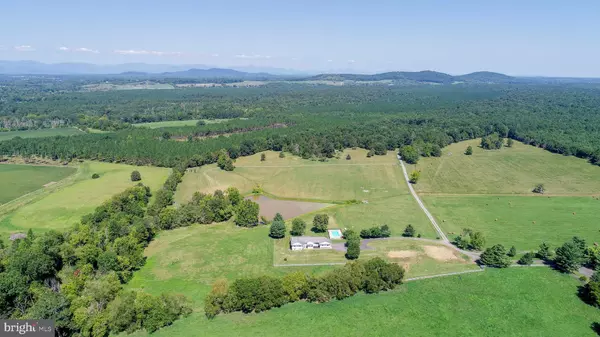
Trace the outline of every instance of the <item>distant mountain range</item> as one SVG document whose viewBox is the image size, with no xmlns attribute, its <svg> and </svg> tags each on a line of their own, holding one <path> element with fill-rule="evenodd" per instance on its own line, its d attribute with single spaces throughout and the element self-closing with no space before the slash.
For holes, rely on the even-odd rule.
<svg viewBox="0 0 600 337">
<path fill-rule="evenodd" d="M 547 83 L 551 84 L 568 83 L 600 83 L 600 79 L 594 78 L 523 77 L 514 77 L 499 73 L 483 71 L 462 75 L 452 75 L 435 71 L 401 72 L 388 72 L 375 74 L 329 73 L 314 75 L 288 69 L 250 66 L 246 67 L 216 68 L 205 65 L 182 65 L 131 63 L 108 65 L 101 65 L 86 63 L 61 63 L 49 64 L 33 61 L 0 61 L 0 75 L 99 75 L 121 77 L 137 77 L 148 80 L 155 78 L 225 79 L 258 80 L 332 81 L 348 81 L 357 82 L 390 81 L 396 84 L 440 84 L 465 83 Z"/>
</svg>

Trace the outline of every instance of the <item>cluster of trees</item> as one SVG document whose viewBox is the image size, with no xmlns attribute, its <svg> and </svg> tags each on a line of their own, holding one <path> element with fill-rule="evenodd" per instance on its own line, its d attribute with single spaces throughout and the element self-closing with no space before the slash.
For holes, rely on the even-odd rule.
<svg viewBox="0 0 600 337">
<path fill-rule="evenodd" d="M 482 137 L 480 146 L 484 149 L 491 150 L 498 149 L 502 148 L 502 147 L 504 143 L 502 138 L 496 133 L 492 133 L 492 134 Z"/>
<path fill-rule="evenodd" d="M 179 296 L 165 295 L 157 297 L 141 293 L 120 294 L 123 284 L 131 279 L 133 272 L 144 264 L 143 251 L 158 230 L 151 219 L 144 216 L 150 195 L 149 189 L 141 184 L 115 196 L 97 208 L 94 212 L 83 217 L 80 223 L 64 233 L 50 231 L 37 236 L 30 230 L 25 238 L 13 241 L 8 247 L 0 246 L 0 316 L 15 319 L 33 318 L 54 320 L 60 335 L 108 336 L 109 334 L 145 328 L 151 331 L 170 324 L 179 317 L 190 313 L 190 308 L 185 299 Z M 118 324 L 115 319 L 128 313 L 136 317 L 125 324 L 122 319 Z M 124 306 L 115 301 L 122 296 L 128 296 L 128 305 Z"/>
<path fill-rule="evenodd" d="M 205 301 L 205 313 L 208 318 L 213 318 L 220 313 L 240 311 L 245 313 L 260 312 L 289 303 L 303 300 L 320 303 L 329 301 L 333 299 L 341 300 L 354 295 L 360 291 L 372 293 L 394 289 L 397 285 L 401 284 L 404 277 L 404 272 L 403 268 L 394 263 L 389 263 L 380 258 L 375 258 L 364 262 L 360 261 L 349 262 L 342 268 L 335 269 L 321 276 L 313 276 L 298 272 L 279 277 L 264 276 L 258 277 L 237 279 L 230 285 L 224 280 L 217 281 Z"/>
<path fill-rule="evenodd" d="M 482 232 L 477 231 L 473 231 L 472 229 L 465 228 L 460 235 L 459 235 L 454 239 L 453 244 L 457 246 L 457 247 L 461 249 L 474 250 L 482 250 L 485 245 L 485 238 Z"/>
<path fill-rule="evenodd" d="M 391 233 L 389 226 L 384 224 L 384 225 L 380 226 L 376 226 L 366 229 L 361 230 L 360 235 L 360 237 L 364 239 L 373 238 L 383 238 L 390 237 Z"/>
<path fill-rule="evenodd" d="M 163 208 L 154 218 L 155 222 L 160 229 L 170 229 L 189 226 L 193 224 L 209 224 L 215 222 L 220 222 L 229 220 L 235 215 L 243 218 L 245 214 L 247 202 L 256 205 L 257 214 L 255 215 L 256 223 L 258 218 L 258 205 L 248 200 L 243 201 L 240 192 L 236 188 L 230 187 L 224 192 L 220 190 L 216 190 L 212 195 L 196 192 L 188 203 L 183 204 L 176 208 L 171 206 Z"/>
<path fill-rule="evenodd" d="M 418 236 L 416 237 L 421 237 L 421 235 L 419 234 L 417 234 L 416 229 L 410 224 L 409 223 L 403 232 L 402 236 L 405 237 L 413 237 Z"/>
<path fill-rule="evenodd" d="M 360 245 L 361 247 L 360 240 L 360 235 L 353 230 L 349 229 L 343 232 L 343 236 L 346 241 L 345 245 L 346 247 L 346 252 L 345 257 L 349 260 L 353 260 L 357 259 L 360 255 L 361 250 Z"/>
</svg>

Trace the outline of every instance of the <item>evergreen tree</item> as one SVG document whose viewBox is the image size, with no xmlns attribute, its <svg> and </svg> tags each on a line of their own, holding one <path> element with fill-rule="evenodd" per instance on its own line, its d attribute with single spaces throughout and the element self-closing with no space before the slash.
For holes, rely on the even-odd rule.
<svg viewBox="0 0 600 337">
<path fill-rule="evenodd" d="M 552 252 L 549 245 L 544 242 L 541 245 L 540 243 L 539 249 L 536 255 L 537 255 L 537 257 L 545 261 L 549 261 L 552 256 Z"/>
<path fill-rule="evenodd" d="M 509 258 L 506 254 L 506 251 L 503 245 L 499 244 L 487 249 L 481 254 L 480 258 L 480 262 L 484 265 L 492 267 L 501 268 L 505 268 L 509 266 L 511 262 Z"/>
<path fill-rule="evenodd" d="M 533 263 L 534 253 L 530 252 L 526 252 L 517 262 L 518 264 L 523 265 L 530 265 Z"/>
<path fill-rule="evenodd" d="M 412 225 L 410 223 L 405 229 L 403 233 L 403 236 L 406 237 L 414 237 L 416 235 L 416 231 Z"/>
<path fill-rule="evenodd" d="M 514 246 L 512 246 L 509 250 L 507 254 L 507 256 L 512 257 L 516 256 L 517 250 L 516 252 L 516 247 Z"/>
<path fill-rule="evenodd" d="M 347 251 L 345 255 L 347 259 L 352 260 L 354 260 L 358 258 L 360 254 L 360 240 L 351 240 L 347 242 Z"/>
<path fill-rule="evenodd" d="M 272 238 L 279 239 L 285 237 L 285 233 L 286 229 L 285 224 L 283 221 L 279 220 L 275 220 L 271 223 L 269 236 Z"/>
<path fill-rule="evenodd" d="M 468 146 L 465 152 L 465 155 L 471 155 L 473 154 L 473 150 L 472 146 Z"/>
</svg>

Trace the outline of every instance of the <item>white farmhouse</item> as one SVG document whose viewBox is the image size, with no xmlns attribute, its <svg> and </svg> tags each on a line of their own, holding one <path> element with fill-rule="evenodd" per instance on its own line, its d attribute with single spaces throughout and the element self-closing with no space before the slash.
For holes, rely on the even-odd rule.
<svg viewBox="0 0 600 337">
<path fill-rule="evenodd" d="M 291 237 L 290 246 L 291 250 L 316 249 L 332 249 L 331 241 L 324 237 L 317 237 L 301 236 L 296 237 Z"/>
</svg>

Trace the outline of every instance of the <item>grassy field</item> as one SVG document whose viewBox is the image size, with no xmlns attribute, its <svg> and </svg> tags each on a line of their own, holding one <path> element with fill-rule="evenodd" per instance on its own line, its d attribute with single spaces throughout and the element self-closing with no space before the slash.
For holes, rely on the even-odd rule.
<svg viewBox="0 0 600 337">
<path fill-rule="evenodd" d="M 130 172 L 137 169 L 141 174 L 143 183 L 147 185 L 153 190 L 160 188 L 170 173 L 170 169 L 150 167 L 136 167 L 127 165 L 95 162 L 85 162 L 80 165 L 73 183 L 42 197 L 42 198 L 17 209 L 0 220 L 0 233 L 10 233 L 27 231 L 30 227 L 35 230 L 62 229 L 68 228 L 78 222 L 82 216 L 93 211 L 99 205 L 114 195 L 137 183 L 130 180 Z M 91 179 L 92 173 L 98 173 L 101 178 Z"/>
<path fill-rule="evenodd" d="M 588 195 L 600 192 L 600 167 L 592 165 L 582 159 L 554 154 L 542 149 L 516 142 L 512 148 L 503 148 L 499 150 L 484 150 L 478 147 L 480 140 L 471 140 L 454 144 L 444 148 L 442 157 L 422 158 L 417 165 L 408 165 L 409 172 L 416 169 L 421 171 L 421 178 L 415 187 L 418 193 L 451 194 L 530 194 L 536 184 L 542 183 L 546 186 L 547 194 L 558 195 Z M 470 144 L 474 149 L 473 155 L 469 156 L 464 155 L 464 151 Z"/>
<path fill-rule="evenodd" d="M 68 167 L 38 166 L 22 165 L 2 164 L 0 167 L 0 180 L 2 183 L 2 187 L 0 190 L 0 205 L 14 199 L 31 192 L 44 187 L 44 185 L 61 180 L 77 171 L 73 168 Z"/>
<path fill-rule="evenodd" d="M 448 233 L 453 232 L 459 234 L 464 227 L 482 231 L 486 235 L 488 247 L 499 242 L 507 246 L 514 245 L 520 250 L 536 249 L 543 240 L 555 245 L 561 244 L 575 235 L 582 237 L 591 242 L 600 241 L 600 233 L 598 229 L 598 212 L 600 208 L 600 200 L 590 197 L 549 197 L 535 196 L 530 197 L 518 196 L 513 197 L 505 196 L 424 196 L 424 201 L 428 207 L 438 219 L 441 227 Z"/>
<path fill-rule="evenodd" d="M 74 128 L 54 128 L 52 129 L 44 129 L 32 130 L 18 131 L 0 132 L 0 141 L 8 140 L 18 136 L 22 138 L 35 138 L 57 136 L 68 136 L 72 135 L 83 134 L 83 132 L 78 129 Z"/>
<path fill-rule="evenodd" d="M 337 202 L 355 199 L 365 203 L 338 206 L 322 210 L 333 218 L 330 227 L 361 229 L 378 225 L 387 224 L 391 227 L 393 235 L 400 235 L 408 224 L 412 224 L 424 237 L 435 238 L 435 232 L 425 216 L 410 195 L 394 153 L 367 158 L 365 150 L 358 149 L 345 151 L 338 159 L 332 159 L 327 162 L 306 160 L 288 154 L 285 158 L 279 158 L 276 152 L 266 152 L 266 161 L 260 162 L 260 154 L 238 159 L 235 164 L 236 168 L 233 172 L 226 172 L 213 165 L 189 169 L 178 188 L 175 199 L 178 204 L 188 201 L 196 191 L 210 193 L 217 189 L 223 190 L 230 186 L 235 186 L 245 194 L 250 193 L 254 187 L 259 186 L 270 196 L 282 198 L 328 202 Z M 314 214 L 302 217 L 310 223 Z M 351 160 L 345 160 L 347 154 L 351 155 Z"/>
<path fill-rule="evenodd" d="M 358 200 L 373 200 L 408 194 L 408 190 L 402 176 L 402 172 L 393 153 L 383 156 L 366 158 L 366 150 L 349 150 L 352 154 L 352 160 L 334 159 L 324 162 L 306 160 L 288 154 L 285 158 L 278 158 L 278 153 L 266 151 L 267 161 L 260 162 L 260 154 L 238 159 L 235 164 L 236 168 L 233 172 L 223 172 L 214 165 L 191 169 L 191 174 L 186 174 L 182 183 L 176 195 L 176 200 L 180 201 L 189 200 L 195 191 L 209 192 L 215 189 L 223 189 L 229 186 L 236 186 L 243 192 L 249 192 L 256 186 L 277 197 L 334 201 L 357 199 Z M 342 158 L 347 154 L 343 153 Z"/>
<path fill-rule="evenodd" d="M 367 243 L 368 249 L 362 249 L 359 258 L 361 260 L 379 257 L 395 262 L 403 266 L 407 272 L 406 277 L 412 277 L 423 276 L 462 271 L 480 269 L 469 258 L 446 246 L 432 242 L 399 238 L 381 240 L 374 240 Z M 289 250 L 289 237 L 279 240 L 275 240 L 274 257 L 274 263 L 278 265 L 328 263 L 343 263 L 347 262 L 343 252 L 334 249 L 293 251 Z M 289 267 L 292 272 L 295 267 Z"/>
<path fill-rule="evenodd" d="M 335 336 L 550 336 L 597 336 L 589 326 L 600 319 L 600 311 L 582 302 L 576 295 L 577 287 L 580 283 L 572 277 L 558 273 L 547 268 L 511 268 L 502 270 L 488 270 L 484 272 L 411 282 L 401 286 L 397 290 L 376 295 L 361 294 L 345 300 L 319 304 L 299 302 L 258 314 L 245 315 L 240 313 L 221 315 L 209 322 L 201 312 L 196 312 L 189 317 L 175 322 L 173 326 L 158 331 L 152 336 L 194 336 L 199 331 L 208 336 L 314 336 L 316 330 L 321 334 Z M 181 288 L 182 284 L 175 282 L 168 286 L 161 286 L 164 290 L 181 292 L 190 295 L 189 290 L 198 288 L 191 286 Z M 154 291 L 153 282 L 145 282 L 146 289 Z M 134 336 L 144 336 L 143 331 Z"/>
<path fill-rule="evenodd" d="M 141 123 L 133 124 L 133 126 L 138 127 L 146 127 L 151 129 L 167 127 L 195 126 L 199 120 L 178 120 L 174 121 L 165 121 L 157 122 Z M 220 123 L 228 120 L 226 119 L 216 119 L 212 120 L 203 120 L 208 124 Z"/>
</svg>

